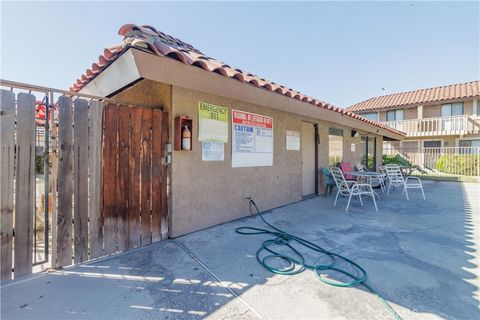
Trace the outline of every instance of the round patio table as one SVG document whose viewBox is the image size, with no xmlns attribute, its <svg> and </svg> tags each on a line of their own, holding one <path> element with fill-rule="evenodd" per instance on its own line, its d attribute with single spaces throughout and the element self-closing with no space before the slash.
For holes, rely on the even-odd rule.
<svg viewBox="0 0 480 320">
<path fill-rule="evenodd" d="M 358 171 L 353 171 L 351 172 L 346 173 L 353 176 L 354 176 L 358 178 L 364 178 L 368 179 L 368 183 L 371 187 L 371 178 L 374 177 L 382 178 L 385 177 L 385 174 L 379 172 L 375 172 L 365 171 L 366 172 Z M 379 196 L 380 195 L 376 192 L 372 190 L 377 196 L 378 198 Z"/>
</svg>

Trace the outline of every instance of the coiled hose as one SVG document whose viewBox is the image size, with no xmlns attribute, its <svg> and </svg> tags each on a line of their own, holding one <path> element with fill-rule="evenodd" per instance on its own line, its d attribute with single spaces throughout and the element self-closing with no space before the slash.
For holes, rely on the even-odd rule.
<svg viewBox="0 0 480 320">
<path fill-rule="evenodd" d="M 367 273 L 361 266 L 348 258 L 339 254 L 327 250 L 316 244 L 286 232 L 274 226 L 266 221 L 253 199 L 248 197 L 250 204 L 254 206 L 258 215 L 265 224 L 274 230 L 251 227 L 240 227 L 236 229 L 236 232 L 243 235 L 262 235 L 266 234 L 274 236 L 274 238 L 265 240 L 260 248 L 256 251 L 256 259 L 264 268 L 273 273 L 284 275 L 292 275 L 300 273 L 307 269 L 312 270 L 318 279 L 326 284 L 338 287 L 353 287 L 358 285 L 362 285 L 366 288 L 380 300 L 396 320 L 402 320 L 398 313 L 390 305 L 376 290 L 366 283 Z M 291 245 L 295 242 L 298 244 L 328 257 L 329 262 L 325 264 L 307 264 L 303 255 Z M 320 273 L 323 270 L 329 270 L 338 272 L 353 280 L 348 282 L 332 281 L 322 277 Z M 354 274 L 337 266 L 337 262 L 342 260 L 357 270 L 359 275 Z M 292 255 L 287 255 L 274 250 L 274 246 L 281 246 L 286 247 L 291 251 Z M 281 268 L 275 267 L 270 263 L 276 259 L 285 262 L 288 266 Z"/>
</svg>

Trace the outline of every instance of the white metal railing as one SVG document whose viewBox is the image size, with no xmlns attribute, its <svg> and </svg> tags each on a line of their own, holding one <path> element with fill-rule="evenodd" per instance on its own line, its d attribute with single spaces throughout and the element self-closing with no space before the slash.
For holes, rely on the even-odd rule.
<svg viewBox="0 0 480 320">
<path fill-rule="evenodd" d="M 469 129 L 468 125 L 469 115 L 460 115 L 458 116 L 440 117 L 416 119 L 397 121 L 388 121 L 383 123 L 397 130 L 404 132 L 409 136 L 425 136 L 448 135 L 468 134 Z"/>
<path fill-rule="evenodd" d="M 439 176 L 475 176 L 480 177 L 480 147 L 448 147 L 426 148 L 403 148 L 385 147 L 383 150 L 383 164 L 396 163 L 415 168 L 415 173 L 419 174 Z"/>
</svg>

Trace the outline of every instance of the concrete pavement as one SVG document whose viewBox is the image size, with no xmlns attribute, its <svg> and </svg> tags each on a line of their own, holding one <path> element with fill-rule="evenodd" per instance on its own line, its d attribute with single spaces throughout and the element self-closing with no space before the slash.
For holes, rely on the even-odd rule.
<svg viewBox="0 0 480 320">
<path fill-rule="evenodd" d="M 40 276 L 36 275 L 3 285 L 1 291 L 1 319 L 183 319 L 187 318 L 240 319 L 390 319 L 391 315 L 377 298 L 362 286 L 351 288 L 339 288 L 326 285 L 317 280 L 311 270 L 292 276 L 275 275 L 260 267 L 255 258 L 256 250 L 268 236 L 243 236 L 235 233 L 235 228 L 242 226 L 265 227 L 257 217 L 249 217 L 113 257 Z M 468 319 L 479 318 L 479 205 L 480 185 L 449 182 L 424 182 L 427 201 L 413 191 L 409 202 L 397 192 L 378 201 L 379 213 L 375 212 L 371 200 L 365 199 L 363 207 L 355 200 L 348 214 L 343 211 L 347 200 L 343 199 L 333 208 L 333 197 L 316 197 L 274 210 L 266 214 L 266 218 L 280 228 L 347 256 L 362 265 L 369 274 L 368 283 L 378 290 L 404 319 Z M 322 258 L 309 252 L 304 253 L 311 262 Z"/>
</svg>

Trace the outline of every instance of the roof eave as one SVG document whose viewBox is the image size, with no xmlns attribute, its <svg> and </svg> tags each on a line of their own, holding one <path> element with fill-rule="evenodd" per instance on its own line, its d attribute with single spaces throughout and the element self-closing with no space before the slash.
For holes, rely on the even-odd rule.
<svg viewBox="0 0 480 320">
<path fill-rule="evenodd" d="M 100 96 L 109 96 L 141 78 L 220 96 L 226 97 L 313 118 L 325 120 L 380 135 L 396 140 L 404 139 L 405 135 L 385 129 L 341 113 L 282 95 L 278 93 L 259 88 L 251 84 L 228 78 L 222 75 L 182 63 L 171 58 L 156 55 L 134 48 L 129 48 L 81 90 L 81 92 Z"/>
<path fill-rule="evenodd" d="M 107 97 L 136 81 L 141 78 L 132 50 L 127 50 L 114 61 L 104 69 L 94 78 L 83 87 L 79 92 L 82 93 L 96 96 Z"/>
</svg>

